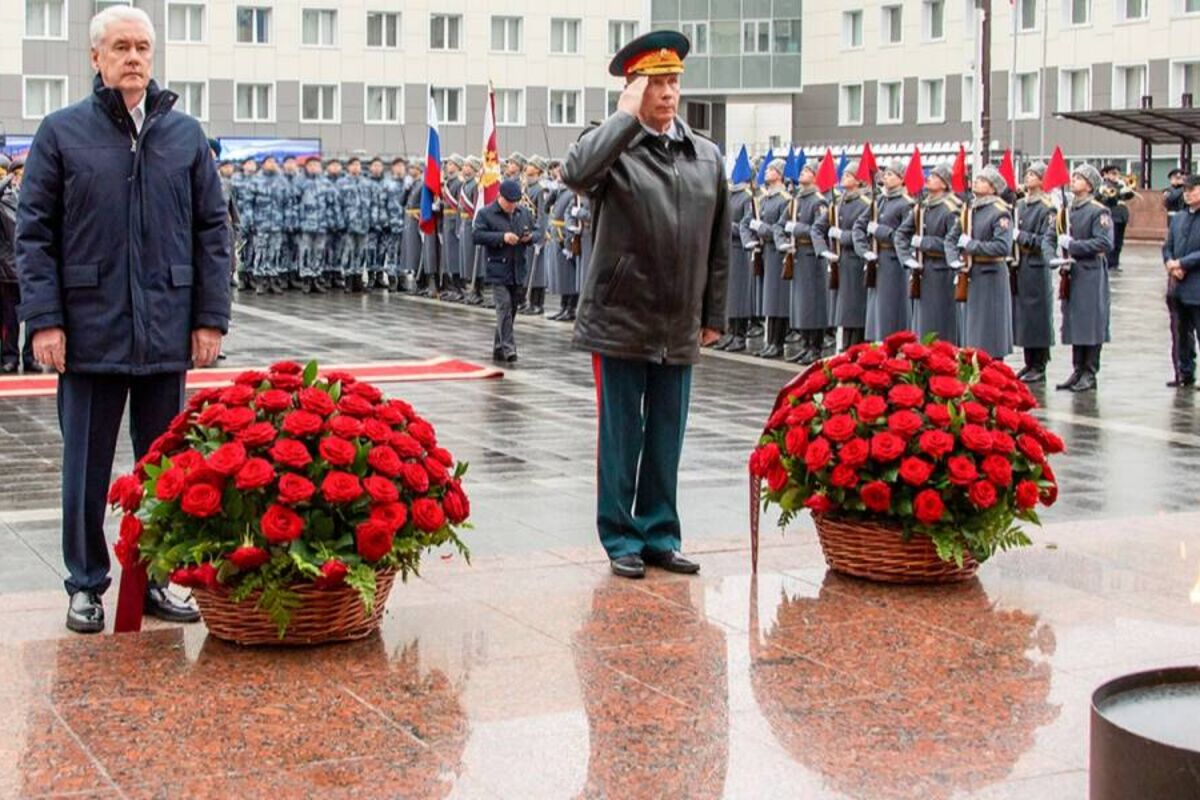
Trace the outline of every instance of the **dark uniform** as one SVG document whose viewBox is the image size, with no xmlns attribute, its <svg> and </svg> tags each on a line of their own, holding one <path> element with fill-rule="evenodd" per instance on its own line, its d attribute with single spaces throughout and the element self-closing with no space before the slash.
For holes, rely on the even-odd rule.
<svg viewBox="0 0 1200 800">
<path fill-rule="evenodd" d="M 1015 212 L 1017 220 L 1016 249 L 1019 259 L 1014 267 L 1016 288 L 1013 311 L 1014 321 L 1014 344 L 1024 349 L 1024 367 L 1018 376 L 1031 383 L 1042 381 L 1055 339 L 1053 327 L 1053 290 L 1052 269 L 1049 262 L 1053 259 L 1053 251 L 1045 250 L 1046 232 L 1054 226 L 1055 208 L 1047 195 L 1040 193 L 1032 196 L 1028 195 L 1018 201 Z"/>
<path fill-rule="evenodd" d="M 1178 324 L 1176 344 L 1178 348 L 1174 354 L 1175 378 L 1169 385 L 1176 388 L 1194 386 L 1196 374 L 1196 342 L 1200 332 L 1200 211 L 1190 210 L 1186 208 L 1170 219 L 1167 239 L 1163 248 L 1163 262 L 1178 260 L 1183 271 L 1182 279 L 1170 278 L 1170 296 L 1176 301 Z"/>
<path fill-rule="evenodd" d="M 791 292 L 790 319 L 792 327 L 802 332 L 802 351 L 790 360 L 796 363 L 808 364 L 820 358 L 825 330 L 829 316 L 827 305 L 828 296 L 825 261 L 820 259 L 814 245 L 812 230 L 817 221 L 828 219 L 829 209 L 827 199 L 810 184 L 800 188 L 793 202 L 793 217 L 785 227 L 785 232 L 791 234 L 794 264 Z"/>
<path fill-rule="evenodd" d="M 960 343 L 955 289 L 957 270 L 953 265 L 958 259 L 957 243 L 947 241 L 951 231 L 961 216 L 962 204 L 954 194 L 947 192 L 935 197 L 927 194 L 921 202 L 912 208 L 896 231 L 893 242 L 902 261 L 920 277 L 920 297 L 913 302 L 912 328 L 921 338 L 935 333 L 938 338 L 956 345 Z"/>
<path fill-rule="evenodd" d="M 1121 179 L 1105 178 L 1097 193 L 1099 201 L 1110 210 L 1113 228 L 1113 246 L 1109 258 L 1108 269 L 1120 270 L 1120 257 L 1123 247 L 1125 232 L 1129 219 L 1129 212 L 1127 201 L 1135 197 L 1135 192 Z M 1109 173 L 1111 168 L 1104 168 L 1103 173 Z"/>
</svg>

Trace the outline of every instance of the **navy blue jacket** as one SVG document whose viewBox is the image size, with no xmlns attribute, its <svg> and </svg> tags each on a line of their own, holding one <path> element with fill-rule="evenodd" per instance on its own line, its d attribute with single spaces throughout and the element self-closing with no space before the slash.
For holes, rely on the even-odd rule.
<svg viewBox="0 0 1200 800">
<path fill-rule="evenodd" d="M 523 285 L 527 278 L 525 251 L 528 244 L 506 245 L 503 240 L 505 234 L 511 232 L 521 237 L 533 234 L 534 222 L 529 209 L 521 205 L 517 206 L 511 215 L 504 212 L 497 200 L 485 207 L 478 215 L 474 223 L 474 243 L 486 247 L 486 265 L 485 282 L 490 285 Z"/>
<path fill-rule="evenodd" d="M 22 300 L 18 312 L 31 331 L 63 326 L 67 341 L 66 365 L 71 372 L 139 375 L 184 371 L 190 364 L 191 331 L 204 327 L 227 331 L 230 317 L 230 257 L 226 212 L 218 176 L 201 126 L 191 117 L 171 109 L 178 96 L 150 82 L 146 100 L 146 119 L 139 136 L 118 91 L 104 87 L 97 75 L 93 95 L 46 117 L 35 135 L 25 168 L 16 231 L 16 260 Z"/>
<path fill-rule="evenodd" d="M 1168 234 L 1163 247 L 1163 261 L 1178 259 L 1185 272 L 1185 277 L 1172 288 L 1171 295 L 1186 305 L 1200 305 L 1200 211 L 1194 211 L 1186 208 L 1171 217 L 1168 228 Z"/>
</svg>

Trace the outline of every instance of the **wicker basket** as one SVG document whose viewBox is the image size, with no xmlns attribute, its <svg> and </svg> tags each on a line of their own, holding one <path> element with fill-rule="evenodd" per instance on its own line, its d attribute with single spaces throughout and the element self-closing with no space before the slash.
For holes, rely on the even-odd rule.
<svg viewBox="0 0 1200 800">
<path fill-rule="evenodd" d="M 262 644 L 300 646 L 365 638 L 378 630 L 384 609 L 396 575 L 395 568 L 381 571 L 377 574 L 375 602 L 371 615 L 365 613 L 359 592 L 344 584 L 329 588 L 319 588 L 308 582 L 291 587 L 302 603 L 293 613 L 282 639 L 275 624 L 264 611 L 256 608 L 260 594 L 256 591 L 240 602 L 234 602 L 226 591 L 215 592 L 196 587 L 193 592 L 209 633 L 218 638 L 244 645 L 258 645 Z"/>
<path fill-rule="evenodd" d="M 947 583 L 971 580 L 980 566 L 968 553 L 961 568 L 953 561 L 944 561 L 940 559 L 931 540 L 924 536 L 914 536 L 907 541 L 903 538 L 901 525 L 841 518 L 825 515 L 814 515 L 814 520 L 827 565 L 834 571 L 875 581 L 894 583 Z"/>
</svg>

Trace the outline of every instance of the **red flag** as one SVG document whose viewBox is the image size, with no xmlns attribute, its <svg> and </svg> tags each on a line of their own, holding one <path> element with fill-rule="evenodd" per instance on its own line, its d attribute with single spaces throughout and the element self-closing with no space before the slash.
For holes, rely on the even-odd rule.
<svg viewBox="0 0 1200 800">
<path fill-rule="evenodd" d="M 831 190 L 837 184 L 837 174 L 831 149 L 827 148 L 816 175 L 816 182 L 818 190 L 823 193 Z"/>
<path fill-rule="evenodd" d="M 483 131 L 483 149 L 482 156 L 483 168 L 479 178 L 478 185 L 482 195 L 482 201 L 477 204 L 477 211 L 496 200 L 499 194 L 499 187 L 501 180 L 501 171 L 499 163 L 495 110 L 495 99 L 494 88 L 489 84 L 488 98 L 485 108 L 485 115 Z"/>
<path fill-rule="evenodd" d="M 855 176 L 861 181 L 867 183 L 872 183 L 878 168 L 870 143 L 866 141 L 860 160 L 860 164 Z"/>
<path fill-rule="evenodd" d="M 1048 165 L 1043 180 L 1043 190 L 1052 191 L 1057 188 L 1067 185 L 1070 181 L 1070 173 L 1060 147 L 1056 146 Z"/>
<path fill-rule="evenodd" d="M 914 197 L 919 194 L 924 185 L 925 177 L 918 148 L 914 146 L 914 150 L 905 173 L 904 180 L 906 188 L 909 194 Z"/>
<path fill-rule="evenodd" d="M 967 190 L 966 169 L 966 156 L 965 149 L 960 143 L 960 148 L 952 169 L 952 190 L 957 193 L 962 193 Z"/>
<path fill-rule="evenodd" d="M 999 174 L 1007 183 L 1010 188 L 1015 190 L 1017 186 L 1017 182 L 1014 167 L 1011 148 L 1005 150 L 1002 160 L 998 168 Z"/>
</svg>

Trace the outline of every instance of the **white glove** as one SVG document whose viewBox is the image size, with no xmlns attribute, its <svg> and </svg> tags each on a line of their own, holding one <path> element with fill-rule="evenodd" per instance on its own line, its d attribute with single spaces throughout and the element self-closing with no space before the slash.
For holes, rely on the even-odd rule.
<svg viewBox="0 0 1200 800">
<path fill-rule="evenodd" d="M 795 234 L 796 224 L 794 221 L 788 221 L 785 225 L 785 230 L 787 234 Z"/>
<path fill-rule="evenodd" d="M 752 219 L 749 224 L 749 227 L 756 233 L 760 231 L 764 227 L 764 223 L 758 219 Z"/>
<path fill-rule="evenodd" d="M 581 207 L 572 207 L 569 211 L 569 215 L 573 218 L 578 218 L 581 212 Z"/>
<path fill-rule="evenodd" d="M 874 235 L 878 229 L 878 223 L 873 221 L 868 223 L 867 227 L 867 231 L 869 235 Z"/>
<path fill-rule="evenodd" d="M 912 236 L 911 243 L 912 248 L 919 248 L 923 240 L 922 236 L 918 234 Z"/>
<path fill-rule="evenodd" d="M 432 211 L 436 212 L 442 210 L 442 205 L 440 201 L 435 201 L 432 205 Z"/>
<path fill-rule="evenodd" d="M 562 256 L 567 259 L 573 259 L 574 255 L 570 248 L 563 248 L 561 251 Z"/>
<path fill-rule="evenodd" d="M 877 254 L 869 250 L 864 256 L 864 260 L 867 262 L 872 262 L 876 261 L 878 257 Z"/>
<path fill-rule="evenodd" d="M 904 261 L 904 266 L 912 270 L 919 270 L 923 269 L 922 265 L 915 259 L 911 258 Z"/>
<path fill-rule="evenodd" d="M 828 234 L 831 239 L 840 240 L 842 236 L 842 231 L 839 227 L 833 226 L 828 229 Z"/>
<path fill-rule="evenodd" d="M 827 261 L 831 264 L 835 263 L 840 259 L 837 255 L 830 251 L 825 251 L 821 253 L 821 257 Z"/>
<path fill-rule="evenodd" d="M 1070 246 L 1074 240 L 1072 236 L 1068 234 L 1063 234 L 1058 237 L 1058 246 L 1066 251 Z"/>
<path fill-rule="evenodd" d="M 965 248 L 972 239 L 969 235 L 964 233 L 960 235 L 957 244 L 960 249 Z"/>
<path fill-rule="evenodd" d="M 964 262 L 960 260 L 951 262 L 950 267 L 954 269 L 960 270 L 964 267 Z"/>
<path fill-rule="evenodd" d="M 750 252 L 754 251 L 758 248 L 756 244 L 751 244 L 743 246 L 745 251 Z"/>
</svg>

